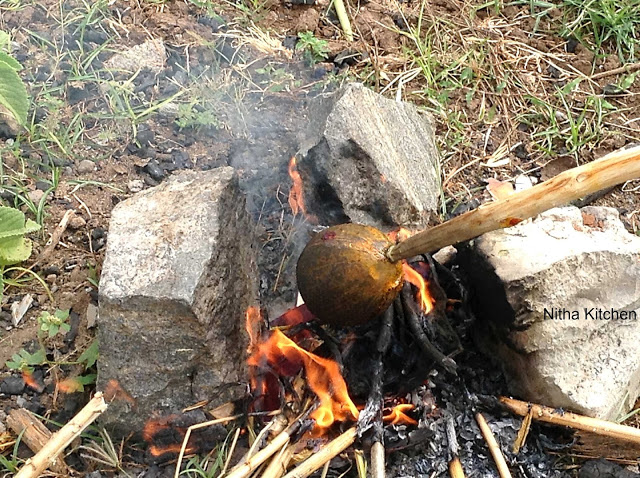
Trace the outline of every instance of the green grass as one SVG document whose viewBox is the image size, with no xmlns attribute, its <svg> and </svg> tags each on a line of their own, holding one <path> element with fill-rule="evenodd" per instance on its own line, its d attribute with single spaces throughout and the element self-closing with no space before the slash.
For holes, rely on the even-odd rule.
<svg viewBox="0 0 640 478">
<path fill-rule="evenodd" d="M 621 62 L 631 62 L 638 61 L 640 52 L 640 0 L 563 0 L 565 30 L 561 32 L 566 36 L 571 34 L 584 44 L 590 46 L 596 54 L 602 54 L 606 48 L 611 48 L 619 57 Z"/>
</svg>

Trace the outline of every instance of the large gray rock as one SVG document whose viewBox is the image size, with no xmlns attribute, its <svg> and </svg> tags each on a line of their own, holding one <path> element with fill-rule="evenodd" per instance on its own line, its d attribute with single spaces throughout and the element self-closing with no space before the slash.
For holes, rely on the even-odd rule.
<svg viewBox="0 0 640 478">
<path fill-rule="evenodd" d="M 135 400 L 135 405 L 125 401 L 115 401 L 104 416 L 104 423 L 121 432 L 141 431 L 143 422 L 155 412 L 173 412 L 205 398 L 219 403 L 240 397 L 244 392 L 246 339 L 244 329 L 244 312 L 255 298 L 254 254 L 250 222 L 233 168 L 226 167 L 206 172 L 185 171 L 175 175 L 159 186 L 142 192 L 119 204 L 112 212 L 106 254 L 100 282 L 99 340 L 100 348 L 98 387 L 102 389 L 114 378 Z"/>
<path fill-rule="evenodd" d="M 349 84 L 333 94 L 315 99 L 309 110 L 310 125 L 307 137 L 301 141 L 302 159 L 298 166 L 304 181 L 308 209 L 324 224 L 340 223 L 348 220 L 380 227 L 391 227 L 399 225 L 425 225 L 436 210 L 440 194 L 439 157 L 435 144 L 435 137 L 429 116 L 419 113 L 414 105 L 385 98 L 358 84 Z"/>
<path fill-rule="evenodd" d="M 640 385 L 640 238 L 626 231 L 615 209 L 596 207 L 577 208 L 569 207 L 550 210 L 535 219 L 511 228 L 486 234 L 477 239 L 464 252 L 461 257 L 477 295 L 478 316 L 482 319 L 478 332 L 488 351 L 503 363 L 511 379 L 512 393 L 529 400 L 555 407 L 563 407 L 601 418 L 612 419 L 630 409 L 638 396 Z"/>
</svg>

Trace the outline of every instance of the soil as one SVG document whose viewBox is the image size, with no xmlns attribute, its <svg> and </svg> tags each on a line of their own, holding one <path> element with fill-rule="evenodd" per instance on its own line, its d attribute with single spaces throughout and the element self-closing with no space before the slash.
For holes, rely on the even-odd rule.
<svg viewBox="0 0 640 478">
<path fill-rule="evenodd" d="M 476 10 L 459 0 L 408 1 L 372 0 L 348 5 L 358 39 L 347 43 L 326 0 L 309 5 L 283 3 L 273 0 L 257 3 L 112 0 L 91 5 L 75 0 L 46 0 L 14 7 L 0 3 L 0 29 L 12 34 L 14 55 L 23 65 L 22 75 L 32 100 L 29 131 L 5 135 L 1 146 L 2 204 L 19 207 L 34 218 L 18 196 L 57 186 L 45 196 L 42 234 L 33 235 L 33 258 L 23 264 L 46 279 L 53 301 L 35 280 L 5 291 L 0 312 L 0 364 L 24 348 L 33 351 L 38 342 L 38 317 L 43 310 L 71 309 L 71 333 L 46 342 L 51 366 L 35 368 L 42 373 L 44 390 L 0 395 L 0 411 L 23 406 L 55 421 L 65 422 L 83 403 L 91 388 L 71 399 L 55 387 L 62 379 L 82 373 L 82 366 L 59 364 L 77 359 L 93 340 L 93 313 L 111 208 L 137 191 L 154 186 L 180 168 L 207 169 L 229 164 L 237 170 L 247 197 L 247 206 L 256 221 L 260 245 L 261 301 L 273 318 L 295 303 L 294 264 L 313 227 L 291 213 L 287 200 L 290 184 L 286 168 L 306 123 L 306 104 L 312 96 L 332 90 L 347 79 L 358 79 L 378 91 L 418 103 L 433 114 L 440 137 L 443 160 L 442 175 L 446 201 L 445 218 L 490 199 L 485 189 L 487 179 L 512 180 L 522 173 L 541 180 L 640 140 L 640 120 L 633 115 L 640 105 L 640 80 L 623 90 L 604 95 L 627 74 L 606 74 L 622 65 L 613 50 L 597 57 L 587 48 L 559 35 L 562 14 L 554 9 L 537 24 L 525 6 L 507 6 L 499 13 L 485 7 Z M 596 79 L 582 82 L 570 99 L 572 111 L 593 110 L 592 95 L 618 108 L 599 125 L 594 138 L 574 151 L 558 138 L 551 139 L 553 151 L 542 150 L 541 126 L 524 120 L 522 105 L 533 104 L 527 95 L 553 100 L 557 88 L 565 86 L 577 71 Z M 438 39 L 441 66 L 447 49 L 451 58 L 486 41 L 495 45 L 488 58 L 476 58 L 474 75 L 479 80 L 443 90 L 447 107 L 436 106 L 427 91 L 436 87 L 410 72 L 418 65 L 407 52 L 416 45 L 405 33 L 419 22 Z M 136 74 L 105 68 L 109 58 L 150 38 L 161 39 L 166 49 L 165 65 L 145 67 Z M 594 204 L 616 207 L 629 230 L 637 233 L 640 198 L 635 181 L 594 200 Z M 311 64 L 295 46 L 298 33 L 308 31 L 328 44 L 327 60 Z M 61 236 L 54 252 L 41 262 L 35 262 L 68 209 L 76 216 Z M 502 80 L 501 63 L 519 70 L 518 83 L 509 82 L 500 96 L 485 86 Z M 29 293 L 36 300 L 17 326 L 12 323 L 11 307 Z M 445 112 L 464 112 L 465 139 L 453 136 Z M 0 381 L 17 373 L 5 367 L 0 372 Z M 435 30 L 441 20 L 450 24 L 450 31 Z M 96 164 L 93 170 L 81 162 L 88 159 Z M 182 91 L 182 97 L 163 102 Z"/>
</svg>

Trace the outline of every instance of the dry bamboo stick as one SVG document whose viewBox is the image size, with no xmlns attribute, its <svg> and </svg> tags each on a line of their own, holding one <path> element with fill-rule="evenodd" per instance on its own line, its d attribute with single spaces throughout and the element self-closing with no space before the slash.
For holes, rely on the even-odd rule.
<svg viewBox="0 0 640 478">
<path fill-rule="evenodd" d="M 108 406 L 104 400 L 101 392 L 97 392 L 94 396 L 80 412 L 58 431 L 53 434 L 51 438 L 39 452 L 31 458 L 27 460 L 21 469 L 15 476 L 15 478 L 32 478 L 39 477 L 52 463 L 61 452 L 88 426 L 99 416 L 106 410 Z"/>
<path fill-rule="evenodd" d="M 454 456 L 454 457 L 449 463 L 449 473 L 451 478 L 465 478 L 464 469 L 463 471 L 462 465 L 458 456 Z"/>
<path fill-rule="evenodd" d="M 293 446 L 286 444 L 280 451 L 271 461 L 260 478 L 281 478 L 285 474 L 290 461 L 293 455 Z"/>
<path fill-rule="evenodd" d="M 502 200 L 486 203 L 475 209 L 454 218 L 444 223 L 419 233 L 389 248 L 387 255 L 391 262 L 406 259 L 419 254 L 432 252 L 447 246 L 468 240 L 490 231 L 512 226 L 523 220 L 534 216 L 551 208 L 566 204 L 571 201 L 612 186 L 640 177 L 640 146 L 613 152 L 595 161 L 563 172 L 553 178 L 528 189 L 516 193 Z"/>
<path fill-rule="evenodd" d="M 560 412 L 552 408 L 543 406 L 501 396 L 500 401 L 507 409 L 516 414 L 521 416 L 525 416 L 532 410 L 532 419 L 544 422 L 568 427 L 573 429 L 577 429 L 634 443 L 640 445 L 640 429 L 611 422 L 604 420 L 584 416 L 564 411 Z"/>
<path fill-rule="evenodd" d="M 528 435 L 530 428 L 533 415 L 533 411 L 529 409 L 529 412 L 524 418 L 520 428 L 513 446 L 513 453 L 518 454 L 521 448 L 524 444 Z"/>
<path fill-rule="evenodd" d="M 385 455 L 385 450 L 384 445 L 379 440 L 373 443 L 371 450 L 371 478 L 385 478 L 386 474 Z"/>
<path fill-rule="evenodd" d="M 327 462 L 332 459 L 350 446 L 355 440 L 357 433 L 356 427 L 352 427 L 324 447 L 318 452 L 303 462 L 282 478 L 305 478 L 323 466 Z"/>
<path fill-rule="evenodd" d="M 476 420 L 478 424 L 496 464 L 500 478 L 513 478 L 498 444 L 485 419 L 482 414 L 478 413 L 476 415 Z"/>
<path fill-rule="evenodd" d="M 19 435 L 22 434 L 21 441 L 25 443 L 35 454 L 41 450 L 51 438 L 52 432 L 43 425 L 32 413 L 25 409 L 20 408 L 11 410 L 6 421 L 9 428 Z M 50 468 L 56 473 L 65 476 L 69 476 L 69 470 L 62 457 L 56 457 L 52 462 Z"/>
<path fill-rule="evenodd" d="M 272 456 L 288 443 L 290 440 L 291 435 L 297 431 L 300 425 L 300 421 L 299 420 L 275 437 L 266 447 L 259 451 L 242 463 L 233 468 L 225 478 L 245 478 L 255 471 L 258 467 Z"/>
</svg>

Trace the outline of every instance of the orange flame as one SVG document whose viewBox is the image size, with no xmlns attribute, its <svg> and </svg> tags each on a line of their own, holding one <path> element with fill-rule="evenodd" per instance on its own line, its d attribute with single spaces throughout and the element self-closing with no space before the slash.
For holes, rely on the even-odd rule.
<svg viewBox="0 0 640 478">
<path fill-rule="evenodd" d="M 30 370 L 22 370 L 22 377 L 25 384 L 32 389 L 41 392 L 44 390 L 44 386 L 37 381 Z"/>
<path fill-rule="evenodd" d="M 183 440 L 186 433 L 186 429 L 174 426 L 172 422 L 177 418 L 176 414 L 148 420 L 145 424 L 142 434 L 144 440 L 151 445 L 147 448 L 152 456 L 157 457 L 169 453 L 179 453 L 181 449 Z M 172 437 L 172 442 L 165 445 L 159 445 L 153 444 L 154 440 L 164 435 L 168 435 Z M 197 447 L 188 442 L 185 452 L 190 453 L 197 451 Z M 175 440 L 177 434 L 180 440 Z M 193 438 L 193 435 L 189 441 L 190 443 Z"/>
<path fill-rule="evenodd" d="M 314 434 L 319 435 L 336 421 L 343 421 L 349 419 L 357 419 L 359 414 L 358 410 L 348 394 L 346 384 L 335 361 L 320 357 L 303 349 L 277 329 L 272 332 L 268 340 L 260 345 L 257 350 L 249 359 L 249 366 L 264 368 L 266 364 L 281 375 L 292 375 L 298 372 L 299 368 L 304 366 L 308 385 L 317 396 L 320 402 L 319 407 L 310 414 L 316 423 Z"/>
<path fill-rule="evenodd" d="M 288 171 L 293 183 L 289 193 L 288 201 L 294 215 L 296 215 L 301 211 L 306 217 L 306 210 L 303 195 L 303 185 L 301 176 L 297 169 L 297 160 L 295 156 L 292 156 L 289 163 Z"/>
<path fill-rule="evenodd" d="M 386 234 L 392 242 L 395 242 L 402 241 L 410 237 L 415 233 L 403 227 L 401 227 L 396 230 L 390 232 Z"/>
<path fill-rule="evenodd" d="M 409 282 L 418 289 L 417 299 L 423 312 L 427 314 L 432 310 L 435 301 L 429 291 L 428 286 L 424 278 L 408 264 L 403 261 L 402 266 L 405 280 Z"/>
<path fill-rule="evenodd" d="M 417 425 L 419 423 L 414 419 L 404 413 L 415 409 L 414 405 L 410 404 L 399 404 L 392 408 L 389 414 L 383 416 L 383 421 L 392 425 L 399 424 Z"/>
</svg>

